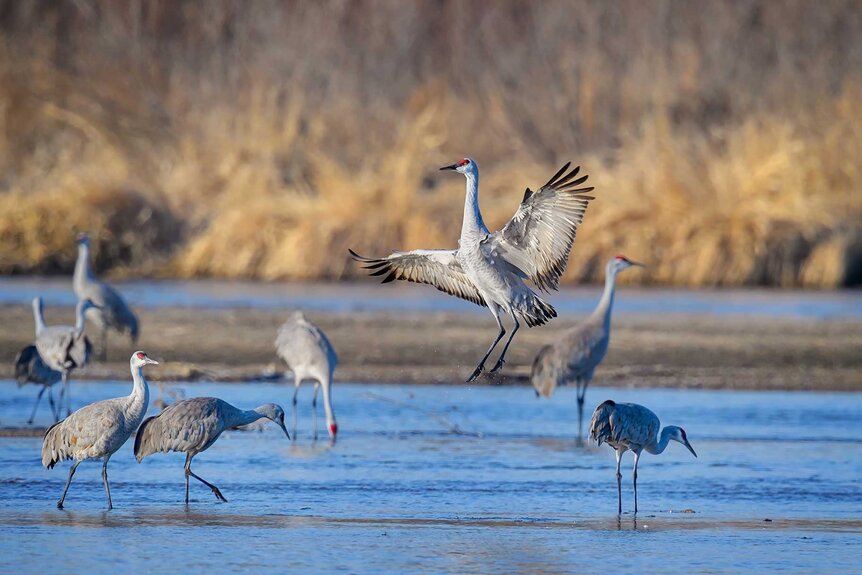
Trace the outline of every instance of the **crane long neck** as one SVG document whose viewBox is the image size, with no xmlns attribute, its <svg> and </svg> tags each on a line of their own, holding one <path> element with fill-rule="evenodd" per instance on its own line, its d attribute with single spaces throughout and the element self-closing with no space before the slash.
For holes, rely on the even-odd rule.
<svg viewBox="0 0 862 575">
<path fill-rule="evenodd" d="M 606 273 L 605 286 L 602 296 L 593 314 L 600 316 L 603 320 L 606 329 L 609 329 L 610 325 L 613 302 L 614 302 L 616 272 L 614 268 L 609 266 Z"/>
<path fill-rule="evenodd" d="M 131 405 L 137 407 L 142 415 L 146 412 L 149 401 L 149 390 L 147 382 L 143 374 L 143 366 L 131 365 L 131 371 L 133 382 L 133 390 L 129 397 L 131 401 Z"/>
<path fill-rule="evenodd" d="M 36 334 L 37 336 L 43 331 L 45 327 L 45 323 L 43 313 L 42 302 L 41 298 L 36 298 L 33 302 L 33 310 L 35 325 Z"/>
<path fill-rule="evenodd" d="M 327 424 L 335 423 L 335 418 L 331 403 L 330 387 L 332 374 L 330 372 L 325 381 L 321 385 L 323 397 L 325 413 L 327 422 Z"/>
<path fill-rule="evenodd" d="M 78 256 L 76 262 L 73 278 L 73 282 L 76 284 L 80 284 L 84 279 L 89 280 L 94 278 L 90 263 L 90 259 L 89 246 L 85 243 L 81 242 L 78 247 Z"/>
<path fill-rule="evenodd" d="M 644 449 L 651 454 L 661 454 L 666 448 L 669 443 L 673 430 L 673 426 L 665 426 L 662 430 L 658 440 L 645 446 Z"/>
<path fill-rule="evenodd" d="M 75 333 L 79 335 L 84 332 L 86 307 L 84 301 L 79 301 L 76 307 L 76 312 Z"/>
<path fill-rule="evenodd" d="M 475 171 L 465 173 L 466 179 L 466 191 L 464 215 L 462 225 L 461 238 L 462 242 L 472 240 L 477 241 L 482 239 L 489 233 L 485 225 L 479 208 L 478 199 L 478 185 L 479 179 L 478 170 Z"/>
<path fill-rule="evenodd" d="M 234 427 L 246 425 L 253 423 L 266 416 L 255 410 L 238 410 L 235 419 L 230 427 Z"/>
</svg>

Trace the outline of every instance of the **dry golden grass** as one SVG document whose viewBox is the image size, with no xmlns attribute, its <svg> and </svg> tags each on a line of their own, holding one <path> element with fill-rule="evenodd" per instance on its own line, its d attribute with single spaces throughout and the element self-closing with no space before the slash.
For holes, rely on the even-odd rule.
<svg viewBox="0 0 862 575">
<path fill-rule="evenodd" d="M 361 274 L 347 256 L 347 248 L 374 255 L 394 249 L 455 246 L 462 215 L 463 180 L 435 169 L 468 153 L 482 166 L 481 203 L 489 227 L 500 226 L 512 214 L 526 186 L 538 186 L 567 159 L 583 165 L 598 193 L 578 238 L 565 280 L 600 281 L 605 260 L 619 251 L 649 264 L 648 269 L 623 280 L 674 285 L 761 285 L 830 287 L 862 282 L 862 141 L 860 19 L 853 1 L 688 3 L 494 2 L 395 2 L 236 3 L 231 1 L 142 3 L 123 8 L 114 3 L 44 5 L 20 0 L 0 12 L 0 271 L 0 273 L 65 272 L 74 264 L 73 232 L 88 228 L 97 238 L 97 267 L 117 274 L 280 279 L 337 279 Z"/>
</svg>

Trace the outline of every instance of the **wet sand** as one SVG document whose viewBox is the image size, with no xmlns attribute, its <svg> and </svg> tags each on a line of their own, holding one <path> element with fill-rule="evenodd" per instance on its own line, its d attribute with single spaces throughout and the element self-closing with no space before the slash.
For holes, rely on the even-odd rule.
<svg viewBox="0 0 862 575">
<path fill-rule="evenodd" d="M 862 390 L 862 321 L 681 314 L 622 314 L 614 318 L 611 349 L 592 384 L 616 386 L 799 390 Z M 373 311 L 308 314 L 328 333 L 341 358 L 335 380 L 368 383 L 456 383 L 464 381 L 493 338 L 495 329 L 491 316 L 479 313 Z M 166 307 L 139 309 L 143 334 L 137 346 L 165 363 L 151 375 L 153 380 L 247 381 L 282 377 L 283 364 L 276 360 L 273 344 L 276 331 L 289 312 L 254 308 L 211 309 Z M 481 383 L 526 384 L 532 358 L 539 348 L 582 319 L 571 315 L 540 328 L 520 330 L 501 377 L 480 379 Z M 12 360 L 18 350 L 32 340 L 32 318 L 29 305 L 0 305 L 0 355 L 0 378 L 12 377 Z M 113 336 L 107 363 L 95 362 L 77 376 L 97 380 L 128 378 L 127 357 L 135 349 L 127 340 Z M 68 322 L 73 310 L 53 307 L 46 310 L 47 323 Z"/>
</svg>

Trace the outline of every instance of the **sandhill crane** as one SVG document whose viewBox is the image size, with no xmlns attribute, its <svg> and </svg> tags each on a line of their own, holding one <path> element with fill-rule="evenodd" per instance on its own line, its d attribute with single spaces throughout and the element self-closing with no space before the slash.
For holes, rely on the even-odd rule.
<svg viewBox="0 0 862 575">
<path fill-rule="evenodd" d="M 498 335 L 467 381 L 474 381 L 485 369 L 485 362 L 506 333 L 502 320 L 504 313 L 513 319 L 513 329 L 492 372 L 499 370 L 503 366 L 506 353 L 523 319 L 529 327 L 542 325 L 557 315 L 554 308 L 540 299 L 523 281 L 528 278 L 540 289 L 547 291 L 556 288 L 566 266 L 577 231 L 592 196 L 586 195 L 593 187 L 578 188 L 588 179 L 586 175 L 576 179 L 580 166 L 567 173 L 570 163 L 566 163 L 537 193 L 527 188 L 518 210 L 501 230 L 491 233 L 484 224 L 478 203 L 479 170 L 475 161 L 465 158 L 440 170 L 456 170 L 466 177 L 466 194 L 464 215 L 458 249 L 415 250 L 408 252 L 395 252 L 384 258 L 365 258 L 350 250 L 352 257 L 365 264 L 373 276 L 385 275 L 383 283 L 400 280 L 429 284 L 446 293 L 488 307 L 498 326 Z"/>
<path fill-rule="evenodd" d="M 95 305 L 88 299 L 78 302 L 76 306 L 76 321 L 74 326 L 45 326 L 42 310 L 42 299 L 38 297 L 33 299 L 33 308 L 36 325 L 36 338 L 35 345 L 40 356 L 46 365 L 51 369 L 61 373 L 62 386 L 60 394 L 58 414 L 62 409 L 65 397 L 67 415 L 71 413 L 71 403 L 69 385 L 69 376 L 74 369 L 82 367 L 88 363 L 92 350 L 92 346 L 89 340 L 84 334 L 85 313 Z"/>
<path fill-rule="evenodd" d="M 15 376 L 19 388 L 29 383 L 40 385 L 41 389 L 38 393 L 31 415 L 27 423 L 32 425 L 40 400 L 47 389 L 49 402 L 55 422 L 59 420 L 59 413 L 53 398 L 53 385 L 62 379 L 61 373 L 52 369 L 46 365 L 39 354 L 35 345 L 29 345 L 22 349 L 15 358 Z"/>
<path fill-rule="evenodd" d="M 228 502 L 218 488 L 192 472 L 190 467 L 193 457 L 209 448 L 225 430 L 252 423 L 262 418 L 266 418 L 276 423 L 290 439 L 284 424 L 284 413 L 281 407 L 275 404 L 266 404 L 249 411 L 241 410 L 220 399 L 207 397 L 183 400 L 166 407 L 160 414 L 146 419 L 141 426 L 136 437 L 134 448 L 135 457 L 139 463 L 147 456 L 159 452 L 168 452 L 173 451 L 186 453 L 185 472 L 185 503 L 189 504 L 189 476 L 193 477 L 209 487 L 218 500 Z"/>
<path fill-rule="evenodd" d="M 530 380 L 536 391 L 537 396 L 550 397 L 557 386 L 574 381 L 577 386 L 578 420 L 578 441 L 582 438 L 583 405 L 586 389 L 592 378 L 595 368 L 604 360 L 609 344 L 612 308 L 614 298 L 616 277 L 619 272 L 630 267 L 643 265 L 618 255 L 607 263 L 604 292 L 596 308 L 588 318 L 565 333 L 553 343 L 543 347 L 533 361 Z"/>
<path fill-rule="evenodd" d="M 88 319 L 96 324 L 101 330 L 100 358 L 104 361 L 107 356 L 107 332 L 109 328 L 129 335 L 133 345 L 138 341 L 138 321 L 136 316 L 119 293 L 111 286 L 95 277 L 92 271 L 90 263 L 90 240 L 88 234 L 83 233 L 78 235 L 78 256 L 74 272 L 73 283 L 74 292 L 79 300 L 89 299 L 98 306 L 88 311 Z"/>
<path fill-rule="evenodd" d="M 77 466 L 84 460 L 103 458 L 102 477 L 108 500 L 108 510 L 113 509 L 107 475 L 107 465 L 110 458 L 128 439 L 140 425 L 148 408 L 149 398 L 149 389 L 143 374 L 143 365 L 159 363 L 138 350 L 130 357 L 130 368 L 133 380 L 133 390 L 129 396 L 100 401 L 81 408 L 62 421 L 51 426 L 45 434 L 42 449 L 42 464 L 50 470 L 59 462 L 72 458 L 76 462 L 71 466 L 65 487 L 57 506 L 62 509 L 66 495 Z"/>
<path fill-rule="evenodd" d="M 287 364 L 289 369 L 293 372 L 295 388 L 292 401 L 292 429 L 296 439 L 297 412 L 297 393 L 303 380 L 314 380 L 314 392 L 312 404 L 313 422 L 313 437 L 317 440 L 317 399 L 318 389 L 322 387 L 327 426 L 332 441 L 336 439 L 338 428 L 331 403 L 331 385 L 332 377 L 338 361 L 335 350 L 322 330 L 306 318 L 302 311 L 294 313 L 280 328 L 275 343 L 277 353 Z"/>
<path fill-rule="evenodd" d="M 686 432 L 679 426 L 664 426 L 659 436 L 660 423 L 659 418 L 650 410 L 642 405 L 627 403 L 617 403 L 611 400 L 606 400 L 597 407 L 592 416 L 590 427 L 590 437 L 600 445 L 605 442 L 615 449 L 616 457 L 616 474 L 618 486 L 618 513 L 622 514 L 621 495 L 621 480 L 620 463 L 623 453 L 628 450 L 633 451 L 634 461 L 633 472 L 634 510 L 637 514 L 637 468 L 640 455 L 643 450 L 653 454 L 661 454 L 671 440 L 684 444 L 696 458 L 697 455 L 687 439 Z"/>
</svg>

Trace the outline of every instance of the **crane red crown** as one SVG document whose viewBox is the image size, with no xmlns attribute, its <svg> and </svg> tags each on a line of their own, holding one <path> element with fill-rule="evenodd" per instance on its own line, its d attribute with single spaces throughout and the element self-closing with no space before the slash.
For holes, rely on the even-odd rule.
<svg viewBox="0 0 862 575">
<path fill-rule="evenodd" d="M 145 354 L 142 352 L 138 352 L 136 355 L 139 359 L 143 359 L 145 358 Z"/>
<path fill-rule="evenodd" d="M 457 165 L 460 167 L 466 165 L 470 163 L 470 160 L 467 158 L 463 158 L 463 159 L 459 161 Z"/>
<path fill-rule="evenodd" d="M 629 261 L 628 258 L 621 254 L 619 254 L 615 256 L 616 261 L 617 260 L 626 261 Z"/>
</svg>

